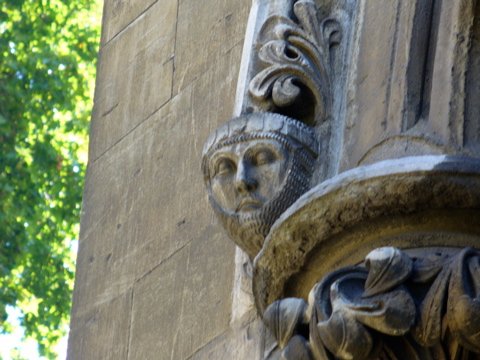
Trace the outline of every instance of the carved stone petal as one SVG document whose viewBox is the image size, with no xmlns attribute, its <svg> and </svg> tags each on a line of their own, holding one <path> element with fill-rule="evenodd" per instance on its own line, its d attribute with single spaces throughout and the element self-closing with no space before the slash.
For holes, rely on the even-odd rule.
<svg viewBox="0 0 480 360">
<path fill-rule="evenodd" d="M 446 304 L 446 296 L 451 273 L 450 267 L 446 266 L 439 274 L 433 283 L 424 299 L 419 307 L 419 313 L 418 322 L 412 332 L 412 334 L 417 342 L 423 346 L 430 347 L 440 341 L 442 330 L 442 319 Z"/>
<path fill-rule="evenodd" d="M 472 249 L 466 249 L 454 260 L 452 276 L 450 283 L 447 316 L 448 325 L 452 334 L 459 342 L 467 348 L 475 352 L 480 352 L 480 304 L 478 283 L 480 274 L 480 263 L 479 254 Z"/>
<path fill-rule="evenodd" d="M 264 360 L 280 360 L 282 351 L 279 347 L 278 344 L 275 344 L 274 346 L 265 352 L 264 356 Z"/>
<path fill-rule="evenodd" d="M 334 311 L 340 311 L 346 316 L 353 318 L 374 329 L 382 333 L 395 336 L 402 335 L 410 330 L 415 320 L 416 310 L 414 300 L 408 292 L 402 289 L 392 291 L 371 297 L 366 298 L 361 296 L 364 282 L 360 274 L 348 274 L 331 285 L 331 300 Z"/>
<path fill-rule="evenodd" d="M 309 330 L 309 339 L 311 351 L 315 360 L 329 360 L 330 358 L 327 352 L 320 336 L 319 330 L 317 324 L 319 321 L 316 306 L 311 308 L 312 311 L 310 319 Z M 310 304 L 310 298 L 309 301 Z"/>
<path fill-rule="evenodd" d="M 291 19 L 284 16 L 278 15 L 274 15 L 269 17 L 262 26 L 257 42 L 259 44 L 264 44 L 269 41 L 273 39 L 279 39 L 283 40 L 286 38 L 285 34 L 294 32 L 295 29 L 299 28 L 297 24 Z M 285 4 L 288 8 L 291 8 L 291 5 L 287 5 L 287 1 Z"/>
<path fill-rule="evenodd" d="M 337 307 L 342 306 L 343 300 L 337 296 L 338 292 L 336 289 L 338 280 L 345 279 L 351 281 L 350 285 L 355 285 L 346 287 L 359 297 L 363 290 L 363 286 L 367 276 L 366 269 L 359 267 L 346 267 L 328 275 L 313 287 L 309 295 L 309 303 L 308 318 L 310 319 L 309 334 L 310 345 L 313 356 L 315 360 L 329 360 L 333 357 L 328 353 L 320 332 L 324 330 L 324 326 L 316 326 L 319 324 L 327 324 L 332 315 L 332 307 L 334 302 L 338 300 Z M 324 337 L 328 337 L 328 335 L 323 334 Z"/>
<path fill-rule="evenodd" d="M 307 33 L 314 38 L 321 39 L 322 36 L 318 29 L 317 8 L 315 4 L 312 0 L 298 0 L 294 6 L 294 12 L 297 17 Z"/>
<path fill-rule="evenodd" d="M 368 276 L 365 285 L 364 297 L 376 295 L 388 291 L 401 284 L 411 275 L 413 267 L 413 262 L 408 256 L 397 248 L 389 247 L 383 247 L 374 250 L 367 255 L 366 260 L 366 266 L 369 270 Z"/>
<path fill-rule="evenodd" d="M 285 298 L 287 299 L 278 300 L 271 304 L 266 310 L 264 314 L 264 322 L 273 334 L 280 348 L 284 348 L 292 337 L 298 325 L 304 322 L 305 312 L 307 308 L 307 304 L 303 299 L 293 298 Z"/>
<path fill-rule="evenodd" d="M 413 273 L 411 278 L 413 282 L 424 283 L 433 280 L 447 263 L 450 261 L 448 255 L 444 254 L 440 254 L 438 255 L 434 254 L 429 256 L 420 258 L 414 261 L 414 266 Z"/>
<path fill-rule="evenodd" d="M 283 360 L 312 360 L 312 358 L 307 341 L 303 336 L 295 335 L 297 336 L 292 337 L 285 348 L 282 352 L 280 359 Z"/>
<path fill-rule="evenodd" d="M 346 316 L 341 312 L 334 312 L 328 320 L 317 324 L 318 332 L 323 343 L 329 351 L 333 353 L 338 359 L 353 359 L 357 360 L 368 359 L 373 347 L 373 341 L 371 336 L 366 328 L 352 317 Z"/>
<path fill-rule="evenodd" d="M 364 324 L 382 333 L 395 336 L 403 335 L 410 330 L 414 323 L 416 314 L 416 310 L 414 300 L 408 292 L 403 290 L 397 290 L 388 293 L 369 298 L 368 303 L 377 304 L 377 310 L 373 311 L 362 311 L 361 309 L 355 312 L 357 319 Z"/>
<path fill-rule="evenodd" d="M 479 299 L 473 299 L 466 295 L 464 295 L 451 302 L 452 309 L 455 309 L 449 318 L 449 326 L 460 344 L 475 352 L 480 352 L 480 303 Z"/>
</svg>

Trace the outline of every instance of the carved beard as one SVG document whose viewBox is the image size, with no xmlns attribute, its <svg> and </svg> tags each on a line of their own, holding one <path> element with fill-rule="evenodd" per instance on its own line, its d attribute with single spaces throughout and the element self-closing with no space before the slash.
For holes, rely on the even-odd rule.
<svg viewBox="0 0 480 360">
<path fill-rule="evenodd" d="M 255 257 L 261 249 L 264 241 L 274 223 L 288 207 L 290 207 L 299 197 L 309 189 L 309 180 L 311 173 L 302 167 L 294 154 L 291 167 L 288 171 L 284 182 L 281 189 L 274 198 L 265 203 L 260 209 L 246 213 L 226 213 L 210 196 L 210 201 L 217 216 L 227 231 L 229 235 L 240 248 L 246 252 L 251 259 Z"/>
</svg>

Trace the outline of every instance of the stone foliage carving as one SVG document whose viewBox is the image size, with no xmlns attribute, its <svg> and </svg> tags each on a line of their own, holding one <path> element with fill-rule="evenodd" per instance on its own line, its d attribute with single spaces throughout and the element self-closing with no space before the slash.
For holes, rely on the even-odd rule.
<svg viewBox="0 0 480 360">
<path fill-rule="evenodd" d="M 313 170 L 313 163 L 317 155 L 318 146 L 312 129 L 300 122 L 278 114 L 268 113 L 252 113 L 231 120 L 211 134 L 204 147 L 202 167 L 210 202 L 216 214 L 232 239 L 253 259 L 262 247 L 265 238 L 276 219 L 296 200 L 309 189 L 309 183 Z"/>
<path fill-rule="evenodd" d="M 341 34 L 339 24 L 332 18 L 320 19 L 320 12 L 313 0 L 299 0 L 294 3 L 292 17 L 276 14 L 269 17 L 261 29 L 258 39 L 259 48 L 258 59 L 266 66 L 251 80 L 249 90 L 252 97 L 261 110 L 285 113 L 285 109 L 292 108 L 296 118 L 301 119 L 311 125 L 324 122 L 329 117 L 332 100 L 330 54 L 330 49 L 332 45 L 340 41 Z"/>
<path fill-rule="evenodd" d="M 364 265 L 345 268 L 329 274 L 312 289 L 307 303 L 303 299 L 288 298 L 276 301 L 268 307 L 264 314 L 264 322 L 276 338 L 277 345 L 265 358 L 272 359 L 399 359 L 480 359 L 480 252 L 469 247 L 452 253 L 438 251 L 425 253 L 421 256 L 411 256 L 395 248 L 387 247 L 374 250 L 365 259 Z"/>
</svg>

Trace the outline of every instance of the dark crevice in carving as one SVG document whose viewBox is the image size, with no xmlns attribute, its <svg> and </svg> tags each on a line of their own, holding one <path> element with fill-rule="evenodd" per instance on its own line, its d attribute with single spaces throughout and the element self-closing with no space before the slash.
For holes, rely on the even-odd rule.
<svg viewBox="0 0 480 360">
<path fill-rule="evenodd" d="M 303 84 L 297 80 L 293 80 L 292 82 L 294 86 L 298 87 L 302 96 L 297 97 L 291 104 L 284 107 L 275 107 L 272 111 L 292 118 L 301 119 L 303 123 L 311 126 L 315 124 L 315 98 L 310 89 Z"/>
<path fill-rule="evenodd" d="M 412 33 L 411 44 L 409 58 L 410 59 L 407 70 L 407 91 L 405 100 L 406 104 L 406 113 L 404 119 L 403 131 L 405 131 L 414 126 L 420 118 L 424 100 L 424 91 L 427 79 L 428 67 L 429 52 L 434 51 L 435 45 L 435 34 L 432 28 L 435 0 L 421 0 L 416 2 L 416 7 Z"/>
<path fill-rule="evenodd" d="M 466 96 L 465 113 L 464 136 L 464 146 L 477 153 L 480 151 L 480 74 L 480 1 L 476 1 L 474 22 L 472 30 L 471 43 L 469 53 L 468 66 L 466 76 Z"/>
<path fill-rule="evenodd" d="M 428 44 L 423 45 L 428 48 L 428 49 L 423 72 L 423 81 L 421 93 L 421 98 L 420 96 L 418 107 L 420 114 L 419 118 L 428 118 L 430 107 L 430 99 L 432 88 L 432 82 L 436 51 L 442 4 L 443 0 L 433 0 L 428 38 Z"/>
</svg>

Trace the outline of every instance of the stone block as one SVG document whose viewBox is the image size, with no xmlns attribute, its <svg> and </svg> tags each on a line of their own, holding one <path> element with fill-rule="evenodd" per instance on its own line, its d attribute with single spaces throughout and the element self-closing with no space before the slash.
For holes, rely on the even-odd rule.
<svg viewBox="0 0 480 360">
<path fill-rule="evenodd" d="M 265 345 L 263 336 L 265 329 L 260 319 L 258 319 L 239 327 L 234 327 L 207 343 L 186 359 L 191 360 L 200 360 L 223 359 L 227 357 L 234 360 L 255 359 L 263 359 Z"/>
<path fill-rule="evenodd" d="M 179 328 L 182 317 L 179 307 L 184 303 L 184 289 L 187 276 L 185 269 L 188 265 L 190 254 L 187 246 L 160 265 L 150 273 L 136 283 L 134 289 L 131 329 L 129 348 L 129 359 L 172 359 L 171 352 L 172 345 L 177 337 L 182 337 Z"/>
<path fill-rule="evenodd" d="M 232 293 L 232 283 L 234 276 L 234 247 L 228 241 L 223 234 L 216 231 L 216 227 L 212 226 L 197 237 L 191 244 L 189 248 L 190 254 L 188 264 L 184 271 L 187 275 L 183 292 L 183 302 L 180 310 L 181 318 L 178 329 L 179 333 L 173 345 L 173 359 L 186 359 L 214 338 L 228 330 L 231 311 Z"/>
<path fill-rule="evenodd" d="M 103 47 L 100 52 L 94 110 L 94 114 L 91 125 L 90 150 L 90 159 L 95 160 L 134 128 L 156 111 L 170 99 L 172 90 L 173 58 L 177 4 L 177 0 L 165 0 L 152 6 L 124 31 Z"/>
<path fill-rule="evenodd" d="M 224 54 L 234 47 L 243 42 L 245 27 L 250 7 L 250 1 L 235 1 L 213 0 L 206 1 L 190 0 L 184 0 L 179 3 L 176 47 L 175 56 L 174 94 L 179 92 L 210 67 L 215 59 Z M 230 93 L 233 97 L 235 92 Z M 237 59 L 238 63 L 241 56 Z"/>
<path fill-rule="evenodd" d="M 157 0 L 106 0 L 104 4 L 102 35 L 102 39 L 101 43 L 104 44 L 111 40 L 115 36 L 133 22 L 136 18 L 149 9 Z"/>
<path fill-rule="evenodd" d="M 130 291 L 118 297 L 104 303 L 78 317 L 72 315 L 72 320 L 69 339 L 67 358 L 71 360 L 82 359 L 110 359 L 115 360 L 127 358 L 130 317 L 132 296 L 132 292 Z"/>
<path fill-rule="evenodd" d="M 211 1 L 212 6 L 191 1 L 180 1 L 185 16 L 191 16 L 177 42 L 179 78 L 184 79 L 172 98 L 177 0 L 156 1 L 118 2 L 117 18 L 113 18 L 114 4 L 107 2 L 109 9 L 104 18 L 104 43 L 100 56 L 91 133 L 90 159 L 86 180 L 75 288 L 69 358 L 109 358 L 156 359 L 189 358 L 228 331 L 231 308 L 235 248 L 216 221 L 206 199 L 200 166 L 203 143 L 211 131 L 231 116 L 242 45 L 242 40 L 249 3 Z M 220 19 L 216 24 L 193 21 L 202 17 Z M 202 60 L 210 41 L 216 50 Z M 191 40 L 202 36 L 197 31 L 206 25 L 203 35 L 208 37 L 200 42 Z M 118 328 L 108 329 L 107 324 Z"/>
<path fill-rule="evenodd" d="M 227 286 L 219 286 L 219 284 L 227 284 L 233 277 L 233 263 L 224 260 L 234 251 L 221 235 L 207 234 L 193 242 L 188 244 L 163 262 L 137 282 L 134 287 L 134 295 L 129 357 L 131 359 L 186 359 L 199 348 L 227 330 L 231 305 L 231 289 Z"/>
<path fill-rule="evenodd" d="M 75 296 L 76 303 L 81 304 L 73 310 L 82 313 L 127 291 L 137 279 L 143 276 L 180 249 L 191 242 L 211 237 L 216 239 L 224 234 L 220 227 L 210 226 L 215 220 L 206 198 L 199 164 L 203 142 L 209 132 L 230 115 L 234 98 L 222 101 L 221 94 L 233 92 L 237 69 L 236 61 L 242 49 L 238 46 L 215 62 L 213 67 L 156 113 L 132 131 L 103 156 L 89 165 L 84 196 Z M 233 245 L 224 238 L 231 260 L 228 264 L 233 264 Z M 225 280 L 227 284 L 234 278 L 232 273 L 230 280 Z M 168 164 L 177 164 L 172 169 Z"/>
</svg>

